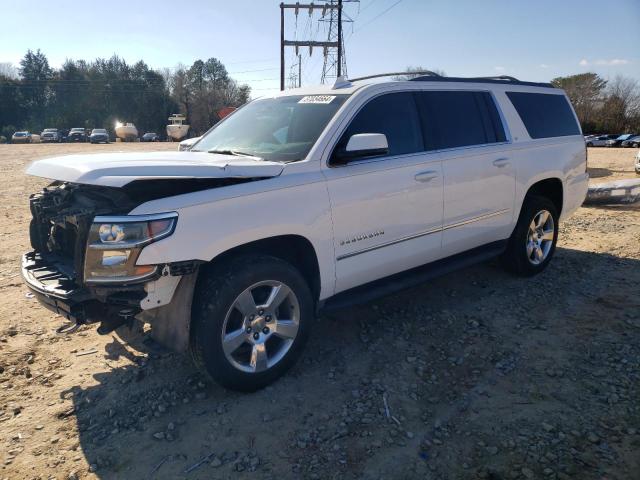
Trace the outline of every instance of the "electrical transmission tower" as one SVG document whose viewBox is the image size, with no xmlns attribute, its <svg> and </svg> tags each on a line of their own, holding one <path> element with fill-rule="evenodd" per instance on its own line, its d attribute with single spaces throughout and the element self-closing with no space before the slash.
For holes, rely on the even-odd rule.
<svg viewBox="0 0 640 480">
<path fill-rule="evenodd" d="M 294 47 L 298 62 L 298 75 L 292 72 L 289 77 L 289 85 L 295 85 L 296 79 L 299 87 L 301 83 L 301 65 L 302 59 L 299 53 L 300 47 L 308 47 L 310 57 L 314 47 L 322 49 L 324 61 L 321 79 L 322 83 L 328 78 L 346 75 L 346 63 L 344 53 L 343 22 L 353 22 L 343 11 L 343 3 L 354 2 L 359 2 L 359 0 L 327 0 L 321 4 L 308 3 L 302 4 L 298 2 L 289 4 L 280 3 L 281 12 L 280 89 L 285 90 L 285 47 Z M 319 22 L 328 22 L 326 41 L 316 41 L 311 39 L 297 40 L 286 40 L 285 35 L 285 12 L 288 8 L 295 10 L 296 20 L 300 10 L 308 10 L 310 20 L 314 11 L 321 10 L 321 15 Z"/>
<path fill-rule="evenodd" d="M 339 7 L 335 9 L 331 8 L 328 12 L 328 18 L 321 18 L 320 22 L 328 22 L 327 35 L 328 42 L 337 44 L 337 48 L 326 48 L 324 52 L 324 60 L 321 78 L 321 83 L 325 83 L 326 78 L 336 78 L 340 76 L 347 76 L 347 67 L 345 53 L 343 31 L 343 23 L 348 22 L 350 23 L 354 21 L 343 12 L 342 4 L 360 0 L 329 0 L 329 5 Z"/>
</svg>

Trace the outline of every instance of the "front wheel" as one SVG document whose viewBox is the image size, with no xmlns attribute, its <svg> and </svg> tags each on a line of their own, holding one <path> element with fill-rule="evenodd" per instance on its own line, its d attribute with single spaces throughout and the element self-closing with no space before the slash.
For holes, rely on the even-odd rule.
<svg viewBox="0 0 640 480">
<path fill-rule="evenodd" d="M 286 372 L 299 356 L 308 336 L 314 314 L 312 295 L 304 278 L 292 265 L 278 258 L 261 255 L 248 255 L 229 260 L 221 265 L 209 267 L 201 273 L 196 289 L 192 311 L 191 348 L 195 363 L 210 375 L 218 383 L 228 388 L 243 391 L 255 391 L 268 385 Z"/>
<path fill-rule="evenodd" d="M 554 253 L 557 241 L 559 217 L 555 205 L 548 198 L 529 194 L 524 201 L 518 221 L 510 239 L 507 248 L 502 258 L 503 264 L 507 270 L 522 276 L 532 276 L 539 273 L 547 267 Z"/>
</svg>

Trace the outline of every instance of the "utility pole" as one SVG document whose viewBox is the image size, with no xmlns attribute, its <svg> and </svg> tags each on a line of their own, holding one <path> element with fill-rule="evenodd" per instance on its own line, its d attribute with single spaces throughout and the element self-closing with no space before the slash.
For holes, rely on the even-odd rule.
<svg viewBox="0 0 640 480">
<path fill-rule="evenodd" d="M 289 74 L 288 79 L 288 88 L 300 88 L 301 86 L 302 58 L 302 54 L 298 54 L 296 63 L 290 66 Z"/>
<path fill-rule="evenodd" d="M 337 77 L 340 77 L 342 72 L 342 54 L 343 48 L 342 25 L 342 0 L 338 0 L 337 23 L 337 28 L 338 32 L 337 37 L 338 44 L 337 55 Z"/>
<path fill-rule="evenodd" d="M 304 3 L 280 3 L 281 15 L 280 58 L 280 89 L 285 90 L 285 47 L 294 47 L 299 63 L 298 85 L 301 85 L 301 57 L 299 53 L 299 47 L 308 47 L 310 56 L 314 48 L 323 48 L 324 62 L 322 80 L 323 84 L 326 77 L 333 76 L 328 71 L 336 67 L 337 76 L 347 73 L 344 57 L 344 48 L 342 34 L 342 21 L 343 17 L 342 10 L 343 0 L 331 0 L 327 0 L 324 4 Z M 329 21 L 329 33 L 326 41 L 300 40 L 287 40 L 285 34 L 285 13 L 286 9 L 294 9 L 296 17 L 300 10 L 307 10 L 310 17 L 315 10 L 322 10 L 322 21 Z M 329 20 L 323 20 L 329 13 Z M 328 55 L 334 60 L 328 62 Z M 358 0 L 344 0 L 345 1 L 360 1 Z"/>
<path fill-rule="evenodd" d="M 284 38 L 285 40 L 284 31 L 284 3 L 280 3 L 281 13 L 281 29 L 280 42 L 281 46 L 280 53 L 280 90 L 282 91 L 284 90 L 285 64 L 285 53 Z"/>
</svg>

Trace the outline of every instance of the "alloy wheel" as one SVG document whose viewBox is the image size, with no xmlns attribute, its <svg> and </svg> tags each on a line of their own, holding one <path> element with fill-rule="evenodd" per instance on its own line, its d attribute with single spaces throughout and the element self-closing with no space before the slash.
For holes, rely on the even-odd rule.
<svg viewBox="0 0 640 480">
<path fill-rule="evenodd" d="M 248 373 L 258 373 L 273 367 L 282 360 L 291 347 L 297 335 L 300 321 L 300 309 L 298 299 L 291 288 L 279 281 L 269 280 L 254 284 L 239 294 L 227 312 L 222 330 L 221 340 L 225 357 L 235 368 Z"/>
<path fill-rule="evenodd" d="M 538 265 L 544 262 L 552 248 L 555 234 L 555 223 L 553 217 L 549 211 L 545 210 L 541 210 L 534 216 L 532 221 L 529 226 L 526 248 L 528 259 L 533 265 Z"/>
</svg>

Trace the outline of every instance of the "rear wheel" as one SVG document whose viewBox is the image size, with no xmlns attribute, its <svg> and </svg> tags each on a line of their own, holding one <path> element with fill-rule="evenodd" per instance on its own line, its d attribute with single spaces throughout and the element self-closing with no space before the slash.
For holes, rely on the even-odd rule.
<svg viewBox="0 0 640 480">
<path fill-rule="evenodd" d="M 554 204 L 548 198 L 534 195 L 528 195 L 523 203 L 519 218 L 502 259 L 505 267 L 511 272 L 524 276 L 531 276 L 541 272 L 549 263 L 554 253 L 558 235 L 558 214 Z"/>
<path fill-rule="evenodd" d="M 299 356 L 308 335 L 314 313 L 312 296 L 304 278 L 292 265 L 278 258 L 261 255 L 251 255 L 236 258 L 203 271 L 195 292 L 192 314 L 191 348 L 195 363 L 206 371 L 215 381 L 228 388 L 243 391 L 254 391 L 264 387 L 285 373 Z"/>
</svg>

